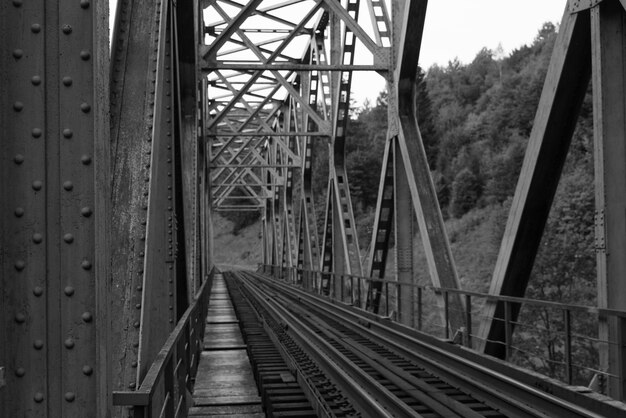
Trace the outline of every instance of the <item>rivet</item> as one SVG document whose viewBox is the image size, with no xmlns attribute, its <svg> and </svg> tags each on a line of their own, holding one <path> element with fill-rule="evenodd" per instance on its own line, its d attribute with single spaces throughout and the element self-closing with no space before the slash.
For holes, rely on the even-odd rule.
<svg viewBox="0 0 626 418">
<path fill-rule="evenodd" d="M 24 53 L 22 49 L 15 49 L 13 52 L 13 54 L 14 58 L 19 59 L 23 57 L 23 53 Z"/>
<path fill-rule="evenodd" d="M 35 340 L 33 344 L 33 347 L 38 350 L 42 349 L 44 344 L 42 340 L 38 339 L 39 340 Z"/>
<path fill-rule="evenodd" d="M 139 321 L 135 321 L 137 322 L 133 322 L 135 323 L 133 324 L 135 328 L 139 328 L 140 327 L 140 323 Z"/>
<path fill-rule="evenodd" d="M 32 137 L 37 138 L 41 137 L 42 133 L 43 133 L 41 129 L 39 128 L 34 128 L 31 133 Z"/>
<path fill-rule="evenodd" d="M 91 110 L 91 106 L 87 103 L 82 103 L 80 106 L 82 112 L 87 113 Z"/>
<path fill-rule="evenodd" d="M 81 8 L 85 9 L 89 8 L 90 3 L 89 0 L 81 0 L 80 4 Z"/>
<path fill-rule="evenodd" d="M 32 237 L 33 242 L 37 244 L 39 244 L 43 241 L 43 237 L 41 233 L 34 233 Z"/>
<path fill-rule="evenodd" d="M 136 304 L 136 309 L 141 309 L 141 304 Z"/>
<path fill-rule="evenodd" d="M 82 369 L 83 374 L 89 376 L 93 373 L 93 370 L 91 366 L 85 365 Z"/>
<path fill-rule="evenodd" d="M 17 218 L 18 216 L 18 218 L 23 216 L 25 212 L 23 208 L 19 207 L 15 209 L 14 213 Z"/>
<path fill-rule="evenodd" d="M 75 399 L 75 394 L 72 392 L 66 392 L 64 396 L 65 400 L 68 402 L 73 402 Z"/>
<path fill-rule="evenodd" d="M 37 180 L 32 183 L 32 188 L 37 191 L 41 190 L 42 186 L 43 186 L 43 182 L 39 180 Z"/>
<path fill-rule="evenodd" d="M 41 25 L 36 23 L 31 25 L 31 31 L 34 33 L 39 33 L 41 30 Z"/>
<path fill-rule="evenodd" d="M 139 343 L 138 342 L 134 342 L 133 345 L 134 348 L 138 348 L 139 347 Z"/>
<path fill-rule="evenodd" d="M 64 85 L 69 87 L 70 86 L 73 84 L 73 81 L 71 77 L 67 77 L 67 76 L 63 78 L 62 81 Z"/>
<path fill-rule="evenodd" d="M 169 308 L 169 310 L 173 310 L 173 306 L 170 305 Z"/>
<path fill-rule="evenodd" d="M 15 7 L 21 7 L 22 3 L 23 3 L 22 0 L 13 0 L 12 3 Z"/>
<path fill-rule="evenodd" d="M 130 389 L 134 389 L 136 386 L 137 385 L 133 382 L 132 382 L 128 385 Z"/>
<path fill-rule="evenodd" d="M 69 338 L 64 341 L 64 346 L 69 349 L 71 349 L 73 348 L 75 344 L 73 339 L 71 338 Z"/>
<path fill-rule="evenodd" d="M 92 214 L 92 209 L 89 207 L 83 207 L 81 210 L 81 215 L 84 217 L 90 217 Z"/>
<path fill-rule="evenodd" d="M 137 361 L 133 361 L 131 364 L 131 367 L 136 368 L 138 365 Z"/>
<path fill-rule="evenodd" d="M 89 165 L 90 164 L 92 160 L 90 156 L 86 155 L 83 155 L 81 158 L 81 160 L 82 164 L 87 165 Z"/>
<path fill-rule="evenodd" d="M 17 260 L 14 265 L 15 269 L 18 271 L 22 271 L 25 267 L 26 264 L 25 263 L 23 260 Z"/>
<path fill-rule="evenodd" d="M 75 289 L 71 286 L 66 286 L 64 290 L 65 295 L 69 297 L 75 294 Z"/>
<path fill-rule="evenodd" d="M 31 78 L 31 83 L 36 86 L 40 85 L 41 83 L 41 77 L 36 75 Z"/>
<path fill-rule="evenodd" d="M 13 159 L 15 163 L 19 165 L 23 163 L 24 161 L 24 156 L 20 154 L 16 154 Z"/>
<path fill-rule="evenodd" d="M 73 183 L 70 181 L 65 181 L 63 184 L 63 188 L 67 191 L 71 191 L 73 188 Z"/>
<path fill-rule="evenodd" d="M 16 369 L 15 374 L 18 377 L 23 377 L 25 374 L 25 369 L 21 367 L 20 367 Z"/>
<path fill-rule="evenodd" d="M 171 320 L 170 318 L 169 323 L 173 323 L 174 322 L 172 318 Z"/>
<path fill-rule="evenodd" d="M 36 394 L 35 392 L 34 398 L 33 398 L 35 402 L 40 403 L 44 400 L 44 397 L 42 393 L 41 392 L 37 392 Z M 14 2 L 15 4 L 15 1 Z"/>
<path fill-rule="evenodd" d="M 72 243 L 74 240 L 74 238 L 72 234 L 70 233 L 66 233 L 63 238 L 66 243 Z"/>
<path fill-rule="evenodd" d="M 92 320 L 93 318 L 91 313 L 89 312 L 84 312 L 81 317 L 84 322 L 88 323 L 92 322 Z"/>
<path fill-rule="evenodd" d="M 43 288 L 38 286 L 33 289 L 33 294 L 37 297 L 39 297 L 43 295 Z"/>
<path fill-rule="evenodd" d="M 81 267 L 85 270 L 90 270 L 92 267 L 92 265 L 90 261 L 88 260 L 83 260 L 81 264 Z"/>
<path fill-rule="evenodd" d="M 24 108 L 24 104 L 22 102 L 18 101 L 17 101 L 13 104 L 13 108 L 16 112 L 20 112 Z"/>
<path fill-rule="evenodd" d="M 63 136 L 66 138 L 72 138 L 73 134 L 73 131 L 71 129 L 67 128 L 63 130 Z"/>
<path fill-rule="evenodd" d="M 26 316 L 22 313 L 17 313 L 15 316 L 15 322 L 20 323 L 20 324 L 25 322 L 26 320 Z"/>
<path fill-rule="evenodd" d="M 88 51 L 84 50 L 80 52 L 80 55 L 81 59 L 85 61 L 90 59 L 90 53 Z"/>
<path fill-rule="evenodd" d="M 140 292 L 141 292 L 143 288 L 142 287 L 141 285 L 140 285 L 136 287 L 136 290 Z"/>
<path fill-rule="evenodd" d="M 64 25 L 63 24 L 62 30 L 64 34 L 68 35 L 72 33 L 72 27 L 68 24 Z"/>
</svg>

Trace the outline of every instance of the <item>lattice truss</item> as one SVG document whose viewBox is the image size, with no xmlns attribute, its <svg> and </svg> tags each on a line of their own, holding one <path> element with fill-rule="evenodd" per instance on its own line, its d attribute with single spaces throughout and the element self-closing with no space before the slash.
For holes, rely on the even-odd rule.
<svg viewBox="0 0 626 418">
<path fill-rule="evenodd" d="M 254 0 L 250 1 L 214 0 L 204 2 L 205 45 L 200 47 L 201 65 L 208 82 L 207 129 L 211 152 L 210 156 L 213 210 L 262 210 L 264 214 L 264 245 L 266 261 L 319 269 L 321 256 L 318 242 L 311 184 L 311 141 L 328 141 L 330 148 L 329 210 L 334 207 L 342 222 L 335 222 L 343 238 L 343 248 L 348 272 L 362 273 L 344 161 L 344 144 L 353 71 L 377 71 L 387 75 L 390 68 L 391 46 L 390 18 L 385 1 L 290 0 Z M 365 47 L 359 50 L 359 61 L 355 63 L 355 48 L 358 41 Z M 329 247 L 326 255 L 327 265 L 332 259 Z M 327 229 L 332 227 L 332 215 L 327 218 Z M 331 235 L 324 239 L 330 245 Z"/>
</svg>

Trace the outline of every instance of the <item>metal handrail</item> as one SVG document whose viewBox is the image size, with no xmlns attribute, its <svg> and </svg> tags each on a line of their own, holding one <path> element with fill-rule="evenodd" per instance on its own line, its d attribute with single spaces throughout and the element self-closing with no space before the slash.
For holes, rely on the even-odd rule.
<svg viewBox="0 0 626 418">
<path fill-rule="evenodd" d="M 207 313 L 209 295 L 215 268 L 214 268 L 197 293 L 192 304 L 187 308 L 154 360 L 138 389 L 134 391 L 113 391 L 112 402 L 114 406 L 125 406 L 132 407 L 133 418 L 151 418 L 156 406 L 153 401 L 156 393 L 163 383 L 165 390 L 165 394 L 158 410 L 163 416 L 164 411 L 172 411 L 184 408 L 185 391 L 193 389 L 189 386 L 197 370 L 198 361 L 202 347 L 202 342 L 204 331 L 204 319 Z M 174 416 L 172 413 L 165 416 Z"/>
<path fill-rule="evenodd" d="M 444 293 L 474 296 L 482 298 L 486 300 L 495 301 L 519 303 L 541 307 L 545 307 L 559 309 L 566 309 L 572 311 L 626 318 L 626 311 L 621 311 L 612 309 L 581 305 L 573 304 L 566 304 L 557 302 L 500 295 L 496 295 L 466 290 L 440 287 L 429 285 L 419 285 L 411 282 L 407 282 L 385 279 L 346 274 L 341 274 L 311 270 L 301 269 L 293 267 L 285 267 L 270 265 L 263 265 L 262 268 L 266 267 L 271 268 L 285 270 L 290 270 L 297 273 L 308 273 L 316 275 L 320 275 L 341 276 L 345 278 L 352 278 L 368 282 L 378 282 L 396 286 L 405 286 L 412 287 L 416 289 L 431 290 L 437 293 Z"/>
<path fill-rule="evenodd" d="M 325 272 L 278 266 L 260 265 L 259 269 L 263 272 L 302 288 L 307 291 L 319 294 L 334 300 L 349 304 L 359 309 L 367 309 L 366 299 L 369 285 L 375 282 L 384 284 L 382 291 L 384 298 L 382 316 L 390 318 L 393 313 L 394 298 L 389 287 L 403 289 L 414 289 L 416 294 L 416 315 L 408 325 L 420 331 L 424 331 L 424 294 L 426 290 L 439 297 L 439 303 L 444 315 L 442 328 L 444 338 L 449 339 L 453 334 L 457 342 L 469 348 L 475 348 L 475 340 L 482 340 L 481 336 L 474 334 L 472 324 L 480 314 L 473 306 L 472 302 L 479 298 L 483 301 L 502 303 L 504 308 L 504 317 L 496 319 L 505 324 L 505 335 L 503 341 L 492 341 L 504 345 L 506 359 L 512 359 L 515 352 L 522 351 L 515 345 L 514 328 L 523 324 L 513 320 L 511 313 L 515 306 L 522 307 L 527 310 L 539 309 L 561 311 L 561 316 L 554 321 L 561 321 L 562 330 L 553 330 L 552 334 L 559 335 L 562 340 L 562 360 L 544 359 L 564 367 L 562 380 L 570 385 L 574 383 L 574 369 L 584 370 L 595 375 L 601 383 L 606 379 L 620 379 L 607 371 L 585 365 L 576 364 L 574 357 L 574 338 L 598 344 L 603 344 L 608 347 L 621 344 L 617 341 L 601 341 L 589 336 L 575 335 L 573 331 L 573 314 L 582 315 L 593 315 L 599 320 L 606 320 L 612 318 L 626 318 L 626 312 L 612 309 L 506 296 L 502 296 L 464 290 L 438 287 L 430 285 L 419 285 L 414 283 L 344 274 Z M 449 318 L 452 308 L 448 302 L 450 293 L 460 295 L 465 301 L 462 314 L 463 328 L 453 331 L 449 326 Z M 321 286 L 322 278 L 333 281 L 341 280 L 339 295 L 332 293 L 335 286 L 327 286 L 331 289 L 331 294 L 325 293 Z M 430 322 L 428 333 L 432 333 L 432 328 L 439 326 Z M 597 390 L 604 393 L 604 383 Z"/>
</svg>

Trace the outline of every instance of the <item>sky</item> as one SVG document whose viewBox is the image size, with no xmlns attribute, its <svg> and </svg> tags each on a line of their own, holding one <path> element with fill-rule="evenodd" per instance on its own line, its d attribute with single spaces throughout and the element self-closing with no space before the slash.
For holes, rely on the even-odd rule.
<svg viewBox="0 0 626 418">
<path fill-rule="evenodd" d="M 501 44 L 506 55 L 518 47 L 532 42 L 542 24 L 546 22 L 560 23 L 568 0 L 430 0 L 428 6 L 421 52 L 420 65 L 426 69 L 435 64 L 445 66 L 450 61 L 457 57 L 461 63 L 469 63 L 477 53 L 484 47 L 494 50 Z M 374 102 L 380 91 L 384 89 L 384 80 L 377 74 L 355 74 L 353 81 L 352 97 L 360 105 L 367 99 Z M 116 0 L 109 0 L 111 11 L 115 9 Z"/>
</svg>

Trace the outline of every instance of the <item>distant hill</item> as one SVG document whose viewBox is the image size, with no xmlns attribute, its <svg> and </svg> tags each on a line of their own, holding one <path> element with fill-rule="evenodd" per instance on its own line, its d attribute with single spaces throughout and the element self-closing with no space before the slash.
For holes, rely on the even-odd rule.
<svg viewBox="0 0 626 418">
<path fill-rule="evenodd" d="M 245 227 L 234 233 L 235 223 L 216 213 L 213 214 L 214 236 L 214 251 L 215 263 L 220 267 L 224 269 L 235 268 L 256 268 L 258 263 L 262 261 L 261 223 L 257 222 Z"/>
</svg>

